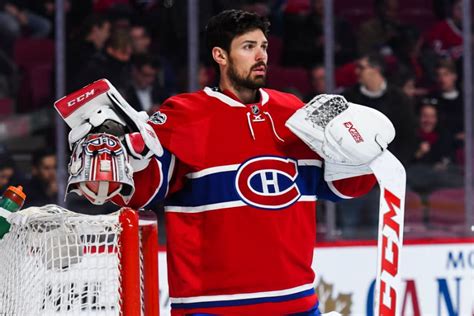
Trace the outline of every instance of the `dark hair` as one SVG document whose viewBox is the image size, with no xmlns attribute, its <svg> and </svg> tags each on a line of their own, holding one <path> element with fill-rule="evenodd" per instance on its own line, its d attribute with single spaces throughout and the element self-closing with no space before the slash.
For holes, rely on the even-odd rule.
<svg viewBox="0 0 474 316">
<path fill-rule="evenodd" d="M 14 169 L 15 167 L 15 163 L 13 159 L 9 156 L 5 155 L 1 155 L 0 158 L 0 170 L 9 169 L 9 168 Z"/>
<path fill-rule="evenodd" d="M 439 101 L 437 98 L 429 97 L 425 97 L 423 98 L 417 102 L 416 107 L 416 112 L 418 116 L 421 114 L 421 110 L 427 106 L 435 108 L 437 111 L 438 113 L 439 107 Z"/>
<path fill-rule="evenodd" d="M 209 51 L 214 47 L 219 47 L 229 52 L 230 50 L 230 44 L 235 37 L 256 29 L 260 29 L 266 36 L 268 35 L 270 23 L 267 19 L 256 14 L 241 10 L 231 10 L 225 10 L 211 18 L 206 26 L 206 38 Z"/>
<path fill-rule="evenodd" d="M 89 35 L 89 34 L 95 26 L 96 27 L 101 27 L 107 22 L 109 22 L 109 19 L 105 16 L 97 13 L 93 13 L 93 14 L 88 15 L 83 21 L 78 33 L 79 38 L 84 38 Z"/>
<path fill-rule="evenodd" d="M 32 165 L 38 168 L 44 158 L 50 156 L 54 156 L 56 155 L 54 150 L 47 148 L 43 148 L 35 151 L 32 156 Z"/>
<path fill-rule="evenodd" d="M 457 74 L 457 72 L 455 64 L 449 59 L 442 59 L 438 61 L 436 65 L 436 69 L 438 69 L 442 68 L 446 69 L 450 72 L 454 74 Z"/>
<path fill-rule="evenodd" d="M 368 53 L 361 56 L 362 60 L 363 58 L 367 58 L 368 64 L 372 67 L 374 67 L 379 68 L 381 73 L 384 74 L 385 74 L 386 66 L 385 61 L 382 55 L 376 52 L 370 52 L 372 53 Z"/>
<path fill-rule="evenodd" d="M 131 62 L 132 66 L 136 68 L 141 69 L 143 66 L 148 65 L 155 69 L 161 68 L 160 67 L 160 63 L 158 59 L 153 55 L 147 53 L 143 53 L 141 54 L 137 54 L 132 56 Z"/>
<path fill-rule="evenodd" d="M 107 40 L 105 44 L 105 47 L 109 47 L 118 50 L 124 50 L 128 47 L 131 47 L 132 43 L 132 40 L 128 30 L 126 29 L 115 29 L 117 30 L 113 31 Z"/>
</svg>

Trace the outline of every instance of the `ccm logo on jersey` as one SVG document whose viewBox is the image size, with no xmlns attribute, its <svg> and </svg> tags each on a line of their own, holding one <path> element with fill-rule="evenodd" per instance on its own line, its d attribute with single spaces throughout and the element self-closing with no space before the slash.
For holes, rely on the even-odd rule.
<svg viewBox="0 0 474 316">
<path fill-rule="evenodd" d="M 298 175 L 297 161 L 286 158 L 265 156 L 251 159 L 241 165 L 237 172 L 235 184 L 238 193 L 244 202 L 255 207 L 272 210 L 287 207 L 298 200 L 301 194 L 295 182 Z"/>
<path fill-rule="evenodd" d="M 354 127 L 352 122 L 348 121 L 349 122 L 345 122 L 344 125 L 348 130 L 351 135 L 357 144 L 364 141 L 362 137 L 356 128 Z"/>
<path fill-rule="evenodd" d="M 384 189 L 384 199 L 388 210 L 383 216 L 382 233 L 382 262 L 380 274 L 381 274 L 380 292 L 379 303 L 380 301 L 379 315 L 397 315 L 396 311 L 397 293 L 397 285 L 392 281 L 398 274 L 399 261 L 400 227 L 399 218 L 397 215 L 400 211 L 401 200 L 395 195 L 387 189 Z M 390 298 L 388 306 L 385 302 L 384 297 Z"/>
</svg>

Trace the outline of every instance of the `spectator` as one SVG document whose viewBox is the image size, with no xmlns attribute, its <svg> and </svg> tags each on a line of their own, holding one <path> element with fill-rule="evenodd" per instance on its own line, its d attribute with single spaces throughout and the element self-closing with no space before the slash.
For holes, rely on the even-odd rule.
<svg viewBox="0 0 474 316">
<path fill-rule="evenodd" d="M 0 196 L 6 188 L 11 185 L 17 186 L 18 185 L 23 185 L 25 181 L 24 173 L 17 167 L 15 162 L 10 153 L 1 143 L 0 146 Z"/>
<path fill-rule="evenodd" d="M 82 24 L 82 25 L 77 34 L 74 35 L 70 40 L 67 47 L 67 72 L 71 74 L 71 78 L 91 59 L 97 54 L 102 53 L 106 42 L 110 35 L 111 24 L 107 18 L 98 14 L 92 14 L 87 17 Z"/>
<path fill-rule="evenodd" d="M 463 12 L 461 0 L 453 0 L 450 9 L 450 13 L 447 18 L 437 23 L 423 35 L 423 40 L 424 44 L 434 51 L 439 57 L 447 58 L 451 58 L 454 60 L 458 60 L 462 55 L 463 49 L 462 26 L 462 20 Z"/>
<path fill-rule="evenodd" d="M 429 92 L 427 88 L 419 87 L 417 85 L 416 75 L 411 70 L 406 69 L 398 72 L 394 77 L 392 81 L 394 85 L 400 88 L 401 90 L 410 101 L 413 107 L 417 104 L 419 99 L 427 96 Z"/>
<path fill-rule="evenodd" d="M 128 88 L 127 88 L 125 96 L 128 102 L 138 111 L 145 111 L 149 112 L 153 109 L 156 109 L 168 96 L 164 94 L 163 88 L 159 85 L 159 81 L 157 77 L 160 67 L 158 60 L 151 55 L 147 54 L 139 54 L 141 55 L 136 55 L 132 58 L 131 77 L 131 81 Z"/>
<path fill-rule="evenodd" d="M 385 114 L 392 122 L 396 130 L 396 136 L 394 141 L 389 145 L 389 149 L 403 164 L 407 165 L 412 158 L 416 146 L 415 139 L 415 133 L 416 121 L 414 111 L 409 100 L 400 89 L 388 83 L 384 75 L 384 59 L 378 54 L 367 54 L 358 60 L 356 71 L 359 80 L 359 84 L 351 88 L 343 94 L 345 97 L 352 102 L 368 106 L 378 110 Z M 340 212 L 340 222 L 342 229 L 343 236 L 347 238 L 354 238 L 361 237 L 359 233 L 361 227 L 366 227 L 366 234 L 362 236 L 368 238 L 373 238 L 376 236 L 377 218 L 373 216 L 369 217 L 364 217 L 365 214 L 369 214 L 378 207 L 379 199 L 379 189 L 375 188 L 366 195 L 358 199 L 343 201 L 338 204 L 338 212 Z"/>
<path fill-rule="evenodd" d="M 464 144 L 464 105 L 462 93 L 458 89 L 456 85 L 458 77 L 454 63 L 448 60 L 441 60 L 436 67 L 436 77 L 437 87 L 432 96 L 438 100 L 438 109 L 442 125 L 454 135 L 456 148 L 462 147 Z"/>
<path fill-rule="evenodd" d="M 284 18 L 284 30 L 283 39 L 285 44 L 283 48 L 283 64 L 287 66 L 297 66 L 306 67 L 311 64 L 323 62 L 324 52 L 324 32 L 323 23 L 324 11 L 323 0 L 311 0 L 310 12 L 296 13 L 285 13 Z M 355 37 L 349 24 L 344 20 L 339 17 L 335 18 L 335 61 L 336 65 L 341 65 L 352 60 L 356 52 L 356 48 Z"/>
<path fill-rule="evenodd" d="M 128 30 L 119 29 L 113 32 L 112 33 L 106 42 L 104 53 L 94 55 L 84 67 L 84 69 L 78 73 L 76 80 L 74 82 L 73 87 L 77 89 L 98 79 L 105 78 L 109 80 L 119 91 L 123 93 L 129 83 L 130 73 L 129 63 L 132 52 L 132 42 Z"/>
<path fill-rule="evenodd" d="M 56 203 L 58 190 L 56 178 L 56 157 L 54 151 L 50 150 L 40 149 L 33 154 L 32 161 L 32 177 L 29 182 L 25 186 L 25 192 L 27 196 L 25 203 L 25 207 L 34 206 L 40 206 L 52 203 Z"/>
<path fill-rule="evenodd" d="M 326 89 L 325 78 L 325 69 L 323 65 L 319 64 L 316 65 L 315 66 L 314 65 L 310 71 L 310 73 L 311 93 L 306 96 L 305 95 L 304 101 L 307 102 L 311 100 L 315 96 L 319 94 L 327 93 Z"/>
<path fill-rule="evenodd" d="M 428 98 L 423 100 L 419 112 L 419 120 L 417 132 L 417 141 L 418 145 L 413 158 L 412 164 L 407 171 L 407 175 L 408 185 L 414 190 L 421 194 L 425 194 L 429 193 L 435 189 L 445 187 L 462 186 L 463 182 L 462 173 L 458 167 L 452 164 L 454 154 L 453 145 L 453 140 L 450 133 L 438 125 L 438 114 L 436 100 Z"/>
<path fill-rule="evenodd" d="M 149 53 L 149 49 L 152 42 L 152 39 L 149 31 L 145 25 L 139 24 L 133 24 L 130 28 L 130 34 L 132 41 L 132 46 L 133 54 L 140 54 Z"/>
<path fill-rule="evenodd" d="M 398 19 L 398 15 L 399 5 L 398 0 L 375 0 L 374 3 L 375 17 L 367 21 L 360 26 L 357 38 L 358 48 L 360 54 L 366 54 L 373 51 L 377 51 L 385 55 L 389 55 L 393 53 L 393 50 L 390 43 L 395 37 L 399 36 L 399 30 L 402 25 Z"/>
<path fill-rule="evenodd" d="M 347 90 L 344 94 L 346 98 L 352 102 L 369 106 L 378 110 L 385 114 L 392 122 L 396 130 L 397 135 L 394 141 L 390 144 L 389 149 L 405 164 L 410 161 L 416 145 L 414 141 L 416 121 L 413 107 L 410 105 L 410 101 L 399 88 L 388 83 L 384 74 L 384 59 L 378 54 L 374 53 L 365 55 L 357 61 L 357 66 L 356 71 L 358 78 L 359 84 Z"/>
<path fill-rule="evenodd" d="M 15 166 L 13 161 L 10 157 L 3 155 L 0 158 L 0 194 L 4 194 L 3 193 L 12 182 L 12 180 L 14 176 L 15 170 Z"/>
<path fill-rule="evenodd" d="M 394 80 L 393 79 L 394 84 L 401 88 L 402 92 L 412 101 L 414 100 L 417 95 L 416 92 L 416 79 L 415 75 L 411 72 L 407 71 L 403 71 L 399 73 L 398 73 Z"/>
<path fill-rule="evenodd" d="M 35 38 L 42 38 L 46 37 L 50 34 L 52 27 L 51 22 L 46 18 L 30 10 L 29 6 L 29 1 L 15 0 L 0 0 L 0 44 L 7 54 L 12 55 L 14 42 L 22 35 L 24 30 L 28 31 L 28 36 Z"/>
</svg>

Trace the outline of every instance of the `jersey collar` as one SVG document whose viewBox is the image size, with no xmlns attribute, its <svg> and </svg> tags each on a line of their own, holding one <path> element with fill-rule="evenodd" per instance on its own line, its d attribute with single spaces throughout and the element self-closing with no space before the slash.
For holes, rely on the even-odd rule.
<svg viewBox="0 0 474 316">
<path fill-rule="evenodd" d="M 240 101 L 236 100 L 235 95 L 233 99 L 230 93 L 228 94 L 215 90 L 209 87 L 205 87 L 204 90 L 205 93 L 210 96 L 218 99 L 222 102 L 232 107 L 246 107 L 245 104 L 241 103 Z M 259 90 L 261 97 L 259 104 L 264 105 L 268 102 L 269 98 L 268 94 L 264 89 L 260 88 Z"/>
</svg>

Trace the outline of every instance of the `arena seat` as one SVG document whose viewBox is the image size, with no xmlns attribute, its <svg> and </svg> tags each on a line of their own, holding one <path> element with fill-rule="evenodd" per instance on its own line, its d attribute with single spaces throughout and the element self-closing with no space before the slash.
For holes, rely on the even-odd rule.
<svg viewBox="0 0 474 316">
<path fill-rule="evenodd" d="M 420 195 L 413 191 L 407 190 L 405 200 L 405 230 L 404 228 L 406 239 L 415 238 L 423 236 L 427 230 L 427 227 L 424 221 L 424 215 L 425 207 L 422 202 Z"/>
<path fill-rule="evenodd" d="M 13 58 L 15 63 L 20 67 L 27 67 L 33 65 L 48 63 L 53 63 L 54 59 L 55 45 L 53 39 L 42 39 L 24 38 L 20 38 L 15 42 L 14 49 L 14 54 Z"/>
<path fill-rule="evenodd" d="M 12 99 L 10 98 L 0 98 L 0 116 L 2 117 L 6 117 L 14 113 L 14 103 Z"/>
<path fill-rule="evenodd" d="M 30 111 L 42 106 L 52 97 L 52 80 L 54 65 L 55 48 L 54 41 L 50 39 L 41 39 L 21 38 L 16 41 L 14 48 L 14 61 L 19 67 L 21 75 L 18 99 L 17 112 L 22 113 Z"/>
<path fill-rule="evenodd" d="M 465 219 L 464 196 L 464 188 L 450 188 L 448 189 L 439 189 L 432 192 L 428 198 L 428 204 L 429 210 L 428 217 L 430 225 L 450 228 L 454 225 L 463 225 Z"/>
<path fill-rule="evenodd" d="M 356 62 L 351 62 L 340 66 L 335 69 L 335 79 L 336 87 L 339 88 L 345 88 L 350 87 L 358 83 L 358 79 L 355 72 L 356 68 Z"/>
</svg>

